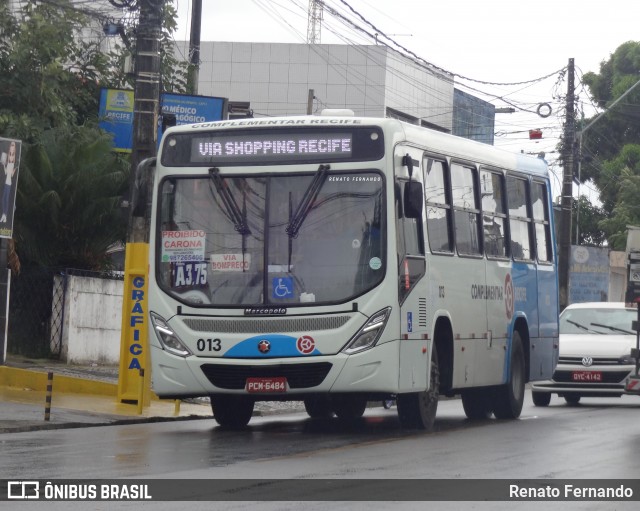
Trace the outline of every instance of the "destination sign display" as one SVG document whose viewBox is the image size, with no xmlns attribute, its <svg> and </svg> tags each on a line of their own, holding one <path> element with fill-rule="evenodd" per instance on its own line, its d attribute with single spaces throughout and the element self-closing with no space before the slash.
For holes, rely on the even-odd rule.
<svg viewBox="0 0 640 511">
<path fill-rule="evenodd" d="M 321 154 L 324 159 L 347 158 L 352 157 L 352 139 L 351 134 L 321 134 L 309 136 L 304 134 L 281 134 L 265 133 L 248 136 L 202 137 L 194 137 L 192 141 L 191 162 L 221 162 L 229 160 L 239 160 L 247 161 L 252 159 L 276 161 L 283 158 L 304 159 L 315 159 Z"/>
<path fill-rule="evenodd" d="M 384 154 L 383 136 L 381 129 L 374 127 L 357 127 L 330 129 L 325 128 L 319 129 L 257 129 L 178 133 L 171 134 L 163 142 L 162 163 L 167 166 L 206 166 L 261 165 L 305 163 L 324 163 L 342 161 L 374 161 L 382 158 Z"/>
</svg>

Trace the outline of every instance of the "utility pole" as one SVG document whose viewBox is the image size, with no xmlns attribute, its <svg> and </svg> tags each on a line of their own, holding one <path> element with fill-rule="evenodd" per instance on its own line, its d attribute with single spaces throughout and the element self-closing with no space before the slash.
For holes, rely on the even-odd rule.
<svg viewBox="0 0 640 511">
<path fill-rule="evenodd" d="M 563 175 L 561 198 L 561 215 L 559 239 L 559 263 L 558 267 L 559 277 L 559 299 L 561 312 L 569 303 L 569 266 L 571 247 L 571 229 L 573 194 L 573 181 L 575 138 L 575 106 L 574 83 L 574 59 L 570 57 L 568 65 L 568 77 L 564 139 Z"/>
<path fill-rule="evenodd" d="M 321 27 L 323 16 L 323 2 L 319 0 L 309 0 L 308 17 L 307 44 L 319 44 L 321 41 Z"/>
<path fill-rule="evenodd" d="M 314 89 L 309 89 L 308 91 L 307 114 L 308 115 L 312 115 L 313 113 L 313 101 L 315 97 L 314 93 Z"/>
<path fill-rule="evenodd" d="M 202 10 L 202 0 L 192 0 L 192 11 L 190 37 L 189 55 L 188 91 L 195 96 L 198 92 L 199 69 L 200 63 L 201 24 Z"/>
<path fill-rule="evenodd" d="M 135 50 L 135 77 L 133 133 L 129 195 L 129 220 L 125 258 L 125 271 L 123 299 L 120 362 L 118 388 L 118 401 L 148 403 L 150 383 L 149 351 L 147 336 L 148 319 L 147 300 L 149 221 L 149 204 L 150 190 L 153 180 L 151 160 L 156 154 L 160 91 L 160 41 L 162 30 L 162 16 L 164 0 L 144 0 L 139 3 L 140 9 Z"/>
</svg>

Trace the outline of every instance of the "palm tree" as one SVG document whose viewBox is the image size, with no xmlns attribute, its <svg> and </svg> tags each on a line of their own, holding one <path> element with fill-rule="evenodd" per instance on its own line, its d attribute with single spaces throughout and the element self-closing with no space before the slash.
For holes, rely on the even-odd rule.
<svg viewBox="0 0 640 511">
<path fill-rule="evenodd" d="M 110 136 L 95 128 L 83 126 L 67 126 L 45 130 L 37 143 L 24 148 L 17 191 L 14 230 L 18 254 L 23 265 L 66 267 L 91 270 L 101 270 L 109 267 L 107 252 L 109 247 L 126 236 L 126 215 L 121 205 L 121 199 L 128 187 L 129 177 L 128 163 L 123 157 L 114 152 Z"/>
</svg>

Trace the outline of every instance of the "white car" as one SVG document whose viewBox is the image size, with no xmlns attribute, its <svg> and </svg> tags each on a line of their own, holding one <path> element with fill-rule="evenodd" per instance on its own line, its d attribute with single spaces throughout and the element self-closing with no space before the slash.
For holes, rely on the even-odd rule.
<svg viewBox="0 0 640 511">
<path fill-rule="evenodd" d="M 637 307 L 627 307 L 625 303 L 611 302 L 572 303 L 560 314 L 559 333 L 559 360 L 551 380 L 536 382 L 531 385 L 533 402 L 537 406 L 548 406 L 552 394 L 558 394 L 570 405 L 576 405 L 582 397 L 619 397 L 625 393 L 625 381 L 630 374 L 635 374 L 636 362 L 631 353 L 632 348 L 636 348 L 636 334 L 631 323 L 639 318 Z"/>
</svg>

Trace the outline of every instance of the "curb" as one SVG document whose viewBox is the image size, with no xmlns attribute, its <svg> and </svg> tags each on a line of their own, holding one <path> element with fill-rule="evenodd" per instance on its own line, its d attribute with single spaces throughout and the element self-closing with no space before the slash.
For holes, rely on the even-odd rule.
<svg viewBox="0 0 640 511">
<path fill-rule="evenodd" d="M 54 373 L 54 388 L 56 392 L 61 392 L 79 394 L 86 394 L 117 397 L 117 384 L 103 381 L 62 375 L 52 371 L 48 371 Z M 46 391 L 48 372 L 39 370 L 22 369 L 8 366 L 0 366 L 0 385 L 11 387 L 27 388 L 31 390 L 40 391 Z"/>
<path fill-rule="evenodd" d="M 20 425 L 9 427 L 0 426 L 0 434 L 28 432 L 50 430 L 72 429 L 111 426 L 166 422 L 179 421 L 203 420 L 214 419 L 211 417 L 191 415 L 180 417 L 162 417 L 162 416 L 143 418 L 119 419 L 115 419 L 103 422 L 88 423 L 84 422 L 48 423 L 34 423 L 26 425 Z"/>
</svg>

